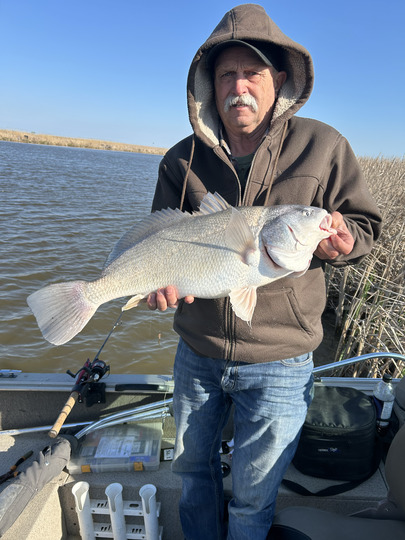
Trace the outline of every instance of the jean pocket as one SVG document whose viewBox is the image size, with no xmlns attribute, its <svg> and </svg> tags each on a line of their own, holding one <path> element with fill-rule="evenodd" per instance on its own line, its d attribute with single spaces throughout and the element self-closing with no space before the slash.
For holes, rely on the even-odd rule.
<svg viewBox="0 0 405 540">
<path fill-rule="evenodd" d="M 313 353 L 311 352 L 300 356 L 282 360 L 281 361 L 282 364 L 287 367 L 301 367 L 313 362 Z"/>
</svg>

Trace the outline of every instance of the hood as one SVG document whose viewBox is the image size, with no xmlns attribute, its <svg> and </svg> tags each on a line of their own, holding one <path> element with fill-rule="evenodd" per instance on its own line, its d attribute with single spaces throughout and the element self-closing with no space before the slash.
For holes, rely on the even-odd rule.
<svg viewBox="0 0 405 540">
<path fill-rule="evenodd" d="M 213 46 L 230 39 L 234 39 L 263 42 L 272 47 L 280 65 L 280 70 L 286 71 L 287 79 L 280 91 L 271 121 L 270 130 L 276 129 L 297 112 L 305 103 L 308 99 L 313 87 L 313 64 L 309 53 L 304 47 L 287 37 L 268 16 L 263 7 L 253 4 L 244 4 L 234 8 L 227 13 L 209 37 L 196 53 L 189 70 L 187 85 L 187 99 L 190 122 L 196 135 L 207 145 L 212 147 L 219 145 L 219 134 L 220 120 L 216 109 L 212 74 L 208 68 L 206 61 L 207 54 Z"/>
</svg>

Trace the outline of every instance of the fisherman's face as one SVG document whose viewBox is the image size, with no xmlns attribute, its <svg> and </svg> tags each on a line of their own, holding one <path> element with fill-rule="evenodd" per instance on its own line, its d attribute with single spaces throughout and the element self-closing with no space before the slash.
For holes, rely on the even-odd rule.
<svg viewBox="0 0 405 540">
<path fill-rule="evenodd" d="M 278 91 L 286 79 L 286 72 L 278 72 L 265 64 L 261 60 L 252 50 L 242 46 L 226 48 L 218 57 L 215 66 L 215 76 L 214 83 L 217 109 L 226 130 L 235 134 L 251 134 L 264 123 L 268 126 Z"/>
</svg>

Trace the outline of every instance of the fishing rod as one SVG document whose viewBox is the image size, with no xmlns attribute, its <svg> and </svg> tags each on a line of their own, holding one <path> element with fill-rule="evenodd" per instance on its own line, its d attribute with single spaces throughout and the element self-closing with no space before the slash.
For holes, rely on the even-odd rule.
<svg viewBox="0 0 405 540">
<path fill-rule="evenodd" d="M 60 430 L 77 401 L 82 402 L 86 398 L 86 405 L 90 406 L 95 403 L 100 403 L 104 401 L 105 397 L 105 385 L 101 386 L 100 380 L 104 375 L 110 371 L 110 367 L 103 361 L 99 359 L 99 356 L 115 329 L 119 325 L 124 312 L 122 311 L 95 356 L 93 361 L 87 360 L 81 369 L 75 374 L 68 370 L 66 372 L 76 380 L 69 397 L 61 411 L 56 421 L 48 433 L 51 438 L 55 438 L 59 434 Z"/>
<path fill-rule="evenodd" d="M 165 398 L 164 400 L 143 405 L 139 405 L 130 409 L 109 414 L 105 417 L 96 421 L 88 421 L 63 424 L 62 428 L 83 428 L 75 434 L 76 440 L 91 432 L 107 427 L 109 427 L 126 422 L 156 419 L 163 419 L 167 416 L 173 414 L 172 408 L 173 398 Z M 52 426 L 43 426 L 24 428 L 5 430 L 0 431 L 0 435 L 16 436 L 22 434 L 42 432 L 50 430 Z"/>
</svg>

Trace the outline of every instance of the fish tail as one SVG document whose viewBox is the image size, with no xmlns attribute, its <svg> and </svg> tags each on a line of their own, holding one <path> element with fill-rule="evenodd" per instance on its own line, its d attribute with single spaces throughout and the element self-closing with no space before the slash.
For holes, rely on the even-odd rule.
<svg viewBox="0 0 405 540">
<path fill-rule="evenodd" d="M 33 293 L 27 298 L 27 302 L 37 320 L 37 323 L 45 339 L 55 345 L 61 345 L 71 340 L 75 335 L 81 331 L 91 318 L 99 306 L 99 304 L 95 304 L 88 299 L 86 293 L 86 289 L 89 284 L 83 280 L 49 285 Z"/>
</svg>

